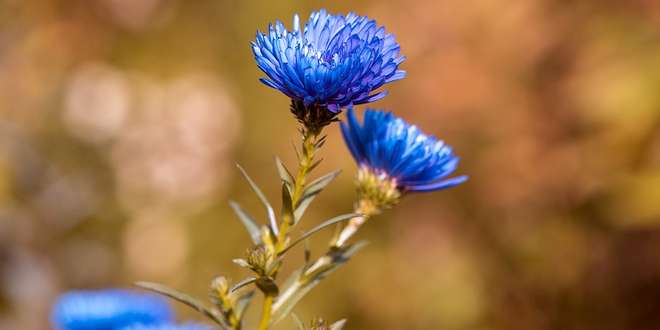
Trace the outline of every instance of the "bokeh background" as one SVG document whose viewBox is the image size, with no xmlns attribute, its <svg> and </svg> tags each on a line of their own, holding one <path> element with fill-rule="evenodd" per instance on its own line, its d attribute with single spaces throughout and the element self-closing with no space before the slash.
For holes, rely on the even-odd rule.
<svg viewBox="0 0 660 330">
<path fill-rule="evenodd" d="M 1 0 L 0 5 L 0 329 L 48 329 L 49 306 L 58 294 L 74 288 L 128 287 L 136 280 L 157 281 L 205 297 L 210 278 L 221 273 L 237 281 L 247 274 L 229 261 L 243 254 L 250 241 L 226 203 L 235 199 L 263 218 L 263 210 L 233 165 L 240 162 L 275 202 L 279 189 L 273 158 L 276 154 L 293 166 L 292 142 L 299 141 L 286 97 L 260 84 L 249 46 L 256 30 L 279 18 L 289 25 L 292 15 L 324 7 L 337 14 L 352 10 L 377 19 L 396 35 L 408 60 L 402 65 L 409 77 L 390 86 L 390 96 L 372 106 L 389 109 L 450 143 L 463 159 L 458 172 L 470 175 L 470 182 L 452 190 L 410 196 L 398 207 L 373 220 L 359 236 L 373 243 L 302 301 L 295 311 L 305 320 L 317 315 L 332 319 L 349 318 L 348 329 L 660 329 L 660 2 L 652 0 L 475 0 L 361 1 L 81 0 Z M 353 201 L 352 178 L 355 167 L 334 125 L 322 154 L 325 160 L 317 174 L 341 167 L 345 173 L 325 191 L 309 211 L 301 227 L 310 228 L 323 219 L 350 210 Z M 331 233 L 321 233 L 311 246 L 319 255 Z M 195 314 L 177 305 L 182 319 L 197 318 Z M 297 250 L 288 266 L 302 262 L 302 252 Z M 249 319 L 252 325 L 260 309 L 253 305 Z M 288 320 L 279 329 L 294 328 Z"/>
</svg>

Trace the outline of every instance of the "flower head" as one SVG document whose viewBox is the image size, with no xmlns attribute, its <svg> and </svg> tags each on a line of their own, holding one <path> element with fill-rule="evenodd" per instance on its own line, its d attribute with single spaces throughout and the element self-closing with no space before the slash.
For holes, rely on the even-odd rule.
<svg viewBox="0 0 660 330">
<path fill-rule="evenodd" d="M 301 31 L 299 16 L 294 16 L 292 31 L 287 30 L 281 22 L 269 26 L 267 34 L 259 32 L 251 46 L 259 68 L 269 77 L 260 79 L 266 85 L 281 91 L 295 101 L 303 102 L 306 107 L 311 105 L 325 107 L 333 113 L 338 113 L 342 108 L 352 105 L 373 102 L 385 96 L 386 91 L 374 92 L 386 83 L 401 79 L 405 76 L 405 72 L 397 68 L 404 59 L 399 53 L 400 47 L 393 35 L 386 33 L 384 27 L 378 26 L 374 20 L 351 13 L 345 16 L 328 14 L 325 10 L 312 13 Z"/>
<path fill-rule="evenodd" d="M 117 289 L 107 289 L 95 291 L 74 291 L 66 293 L 59 297 L 52 311 L 51 320 L 55 329 L 60 330 L 112 330 L 135 324 L 157 324 L 173 321 L 173 312 L 169 304 L 163 299 L 156 295 L 139 293 L 133 291 Z"/>
<path fill-rule="evenodd" d="M 363 125 L 359 123 L 353 110 L 347 112 L 347 121 L 340 123 L 344 139 L 355 160 L 359 163 L 361 168 L 358 180 L 362 177 L 364 182 L 358 182 L 367 185 L 365 192 L 373 186 L 375 182 L 384 189 L 374 189 L 386 197 L 398 198 L 397 194 L 391 192 L 393 185 L 401 192 L 412 191 L 430 191 L 448 188 L 466 181 L 466 175 L 446 179 L 456 168 L 460 158 L 453 155 L 451 147 L 431 136 L 425 135 L 415 126 L 410 124 L 388 112 L 369 110 L 365 111 Z"/>
</svg>

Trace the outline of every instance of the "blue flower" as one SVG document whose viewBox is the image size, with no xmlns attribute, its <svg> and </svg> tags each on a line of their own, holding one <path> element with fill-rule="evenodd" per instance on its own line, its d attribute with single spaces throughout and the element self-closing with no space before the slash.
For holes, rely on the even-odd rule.
<svg viewBox="0 0 660 330">
<path fill-rule="evenodd" d="M 376 101 L 386 95 L 386 91 L 373 92 L 384 84 L 401 79 L 405 76 L 405 72 L 397 68 L 404 59 L 399 53 L 400 47 L 393 35 L 386 33 L 384 27 L 378 26 L 374 20 L 351 13 L 345 16 L 328 14 L 325 9 L 311 14 L 302 31 L 300 29 L 300 20 L 298 16 L 294 16 L 292 31 L 288 31 L 281 22 L 269 26 L 268 34 L 257 32 L 256 39 L 251 45 L 258 67 L 269 77 L 259 79 L 266 85 L 281 91 L 292 99 L 310 105 L 324 106 L 333 113 L 337 113 L 344 107 Z"/>
<path fill-rule="evenodd" d="M 138 293 L 133 291 L 117 289 L 107 289 L 95 291 L 71 291 L 60 296 L 52 311 L 51 320 L 55 329 L 62 330 L 110 330 L 119 329 L 132 324 L 155 324 L 173 321 L 173 312 L 167 301 L 155 295 Z"/>
<path fill-rule="evenodd" d="M 398 189 L 402 191 L 431 191 L 443 189 L 455 186 L 467 180 L 466 176 L 447 178 L 456 168 L 460 158 L 453 155 L 451 147 L 431 136 L 424 135 L 416 126 L 410 124 L 388 112 L 372 110 L 366 110 L 364 116 L 364 124 L 360 125 L 353 110 L 349 109 L 346 122 L 340 123 L 344 139 L 354 158 L 361 166 L 379 175 L 383 175 L 394 181 Z"/>
<path fill-rule="evenodd" d="M 134 325 L 123 328 L 120 330 L 213 330 L 214 328 L 210 326 L 198 323 L 188 323 L 180 324 L 166 323 L 168 324 L 150 325 Z"/>
</svg>

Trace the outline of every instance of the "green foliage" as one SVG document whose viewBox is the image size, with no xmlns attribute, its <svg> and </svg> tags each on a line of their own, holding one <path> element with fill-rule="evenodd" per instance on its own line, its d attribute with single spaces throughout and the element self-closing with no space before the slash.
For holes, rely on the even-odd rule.
<svg viewBox="0 0 660 330">
<path fill-rule="evenodd" d="M 311 265 L 306 265 L 292 274 L 285 284 L 281 295 L 278 296 L 273 306 L 273 318 L 274 322 L 278 322 L 288 315 L 300 300 L 323 279 L 335 271 L 342 265 L 348 261 L 351 257 L 367 244 L 364 240 L 360 242 L 342 247 L 337 247 L 333 248 Z"/>
<path fill-rule="evenodd" d="M 218 310 L 208 307 L 203 303 L 197 299 L 190 296 L 189 295 L 170 288 L 160 284 L 148 282 L 137 282 L 136 285 L 145 289 L 164 295 L 180 302 L 192 308 L 206 316 L 217 324 L 223 329 L 231 329 L 231 328 L 227 321 Z"/>
<path fill-rule="evenodd" d="M 244 226 L 248 232 L 254 244 L 261 244 L 261 231 L 259 227 L 253 217 L 246 212 L 238 203 L 231 201 L 229 203 L 231 207 L 241 221 Z"/>
<path fill-rule="evenodd" d="M 261 190 L 256 184 L 249 176 L 245 170 L 239 165 L 237 163 L 237 166 L 243 176 L 249 184 L 252 189 L 266 208 L 271 229 L 277 236 L 278 230 L 277 223 L 274 210 Z"/>
<path fill-rule="evenodd" d="M 338 170 L 327 174 L 317 179 L 308 185 L 306 189 L 303 191 L 302 196 L 295 206 L 294 217 L 294 224 L 297 224 L 300 220 L 308 207 L 317 195 L 331 182 L 342 172 Z"/>
<path fill-rule="evenodd" d="M 234 263 L 251 271 L 254 276 L 248 276 L 231 286 L 224 277 L 218 277 L 212 281 L 210 299 L 214 306 L 209 307 L 193 297 L 158 284 L 142 282 L 137 284 L 142 287 L 165 295 L 186 304 L 210 318 L 223 329 L 241 329 L 244 314 L 258 289 L 264 296 L 260 330 L 266 329 L 272 324 L 286 317 L 301 299 L 323 279 L 349 260 L 366 243 L 360 242 L 351 245 L 337 246 L 331 244 L 329 250 L 316 260 L 312 260 L 308 244 L 305 244 L 304 257 L 304 265 L 291 274 L 283 286 L 278 285 L 277 276 L 287 252 L 302 242 L 306 242 L 317 233 L 325 229 L 364 215 L 357 213 L 343 214 L 321 222 L 295 239 L 291 239 L 290 232 L 300 221 L 305 212 L 318 195 L 339 175 L 340 171 L 333 171 L 307 183 L 307 175 L 319 164 L 320 160 L 314 160 L 316 151 L 326 142 L 325 136 L 319 138 L 318 133 L 303 129 L 303 150 L 299 156 L 298 173 L 294 176 L 279 158 L 274 158 L 281 185 L 281 216 L 279 222 L 271 205 L 262 191 L 241 166 L 236 166 L 266 209 L 268 220 L 258 221 L 237 203 L 232 201 L 228 203 L 249 234 L 253 245 L 247 249 L 245 257 L 233 259 Z M 340 330 L 346 321 L 339 321 L 331 325 L 324 321 L 314 323 L 308 328 L 298 319 L 298 329 Z"/>
<path fill-rule="evenodd" d="M 278 254 L 281 256 L 283 255 L 292 248 L 299 243 L 310 237 L 314 234 L 328 227 L 339 223 L 345 221 L 349 220 L 357 216 L 360 216 L 360 214 L 354 213 L 349 213 L 351 214 L 346 214 L 335 217 L 325 221 L 313 228 L 304 233 L 297 239 L 291 243 L 283 250 Z"/>
</svg>

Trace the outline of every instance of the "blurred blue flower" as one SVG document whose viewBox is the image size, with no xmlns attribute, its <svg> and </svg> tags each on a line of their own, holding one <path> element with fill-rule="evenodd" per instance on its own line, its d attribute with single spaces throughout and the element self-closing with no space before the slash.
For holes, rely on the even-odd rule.
<svg viewBox="0 0 660 330">
<path fill-rule="evenodd" d="M 455 186 L 467 180 L 467 176 L 460 176 L 446 179 L 456 168 L 460 158 L 453 155 L 451 147 L 431 136 L 424 135 L 416 126 L 410 124 L 388 112 L 366 109 L 364 116 L 364 124 L 360 125 L 352 108 L 348 110 L 346 122 L 341 123 L 342 133 L 345 141 L 353 156 L 360 166 L 391 179 L 395 180 L 397 187 L 402 191 L 430 191 L 443 189 Z"/>
<path fill-rule="evenodd" d="M 167 324 L 149 325 L 134 325 L 123 328 L 120 330 L 213 330 L 214 328 L 210 326 L 204 324 L 196 323 L 187 323 L 181 324 L 165 323 Z"/>
<path fill-rule="evenodd" d="M 398 70 L 398 66 L 405 58 L 399 54 L 400 47 L 393 35 L 386 33 L 384 27 L 378 26 L 374 20 L 351 13 L 345 16 L 328 14 L 325 9 L 311 14 L 301 32 L 299 15 L 294 16 L 292 31 L 288 31 L 281 22 L 269 26 L 268 34 L 257 32 L 256 39 L 251 45 L 258 67 L 269 77 L 260 79 L 265 85 L 279 90 L 294 100 L 301 101 L 308 105 L 313 104 L 326 107 L 335 114 L 344 107 L 376 101 L 386 95 L 386 91 L 372 93 L 386 83 L 401 79 L 405 76 L 405 71 Z"/>
<path fill-rule="evenodd" d="M 151 294 L 145 294 L 127 290 L 115 289 L 107 289 L 95 291 L 71 291 L 60 296 L 53 308 L 51 319 L 54 328 L 58 330 L 110 330 L 119 329 L 132 324 L 155 324 L 173 321 L 173 312 L 168 302 L 158 296 Z"/>
</svg>

